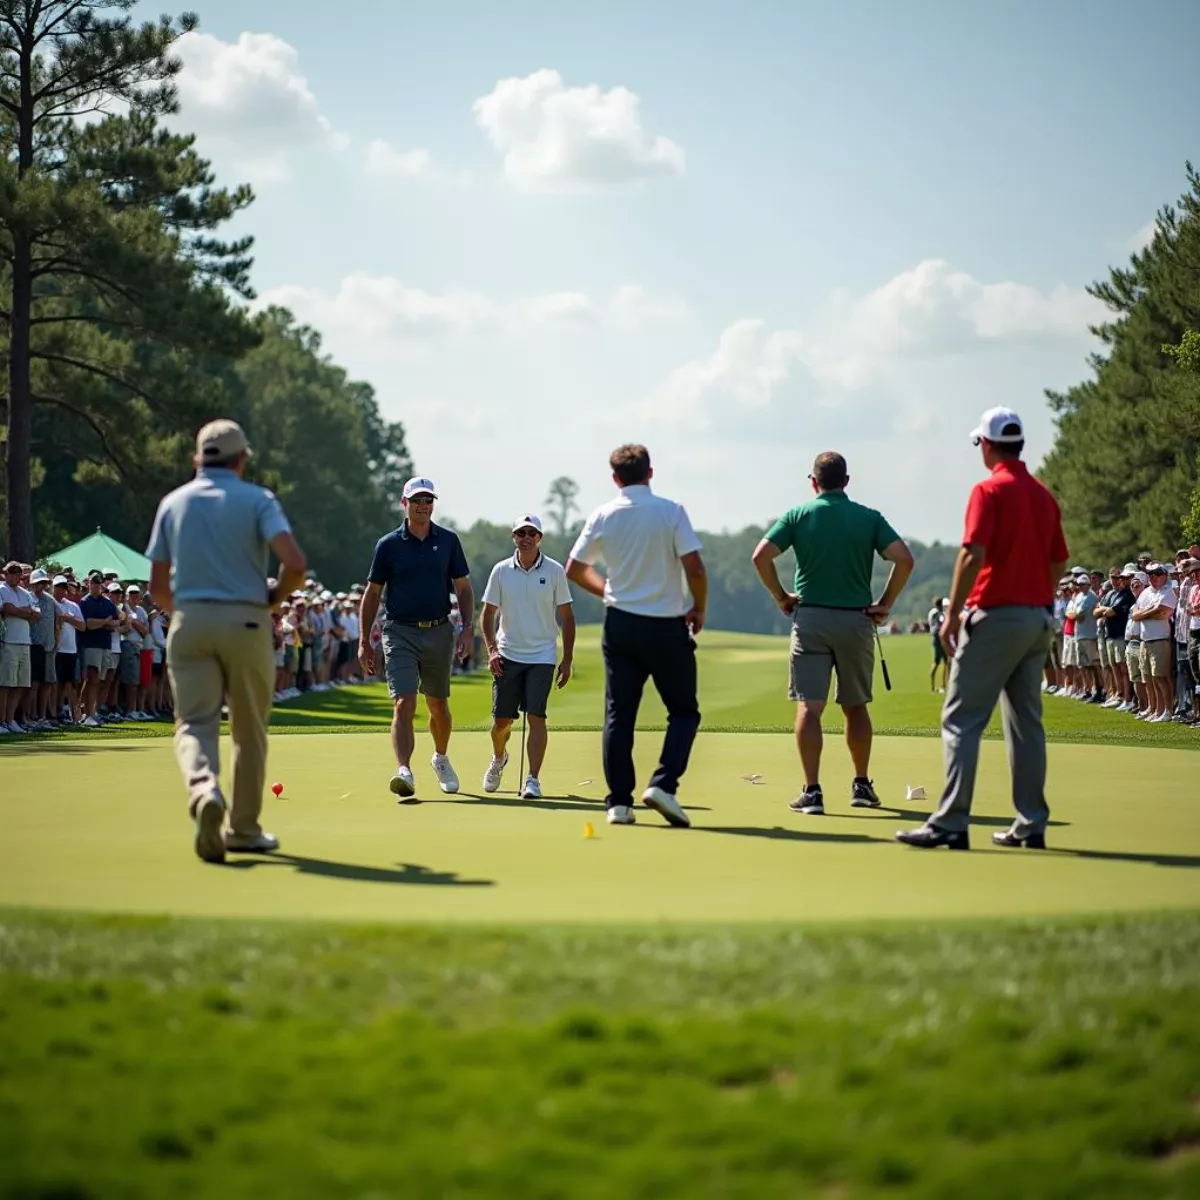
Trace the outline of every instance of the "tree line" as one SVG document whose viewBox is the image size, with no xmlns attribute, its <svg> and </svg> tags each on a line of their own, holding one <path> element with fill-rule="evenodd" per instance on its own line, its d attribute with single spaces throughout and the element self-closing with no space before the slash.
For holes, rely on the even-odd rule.
<svg viewBox="0 0 1200 1200">
<path fill-rule="evenodd" d="M 1092 377 L 1061 393 L 1047 392 L 1057 423 L 1057 439 L 1040 472 L 1060 501 L 1073 560 L 1105 566 L 1123 561 L 1142 548 L 1163 555 L 1200 537 L 1200 275 L 1200 173 L 1186 163 L 1187 189 L 1177 203 L 1158 212 L 1152 242 L 1088 290 L 1107 305 L 1112 318 L 1093 329 L 1103 346 L 1090 360 Z"/>
<path fill-rule="evenodd" d="M 257 452 L 251 474 L 276 489 L 304 534 L 311 556 L 329 576 L 357 575 L 359 555 L 346 531 L 397 524 L 399 485 L 411 468 L 401 424 L 383 420 L 371 386 L 351 379 L 322 353 L 319 335 L 278 308 L 251 315 L 252 238 L 223 239 L 221 229 L 254 201 L 248 186 L 219 187 L 210 164 L 196 153 L 193 137 L 166 129 L 161 119 L 177 111 L 175 41 L 198 24 L 193 13 L 136 25 L 128 14 L 135 0 L 0 0 L 0 371 L 7 401 L 3 503 L 7 553 L 28 561 L 92 532 L 96 525 L 138 548 L 144 543 L 158 497 L 189 474 L 194 429 L 217 413 L 241 420 Z"/>
</svg>

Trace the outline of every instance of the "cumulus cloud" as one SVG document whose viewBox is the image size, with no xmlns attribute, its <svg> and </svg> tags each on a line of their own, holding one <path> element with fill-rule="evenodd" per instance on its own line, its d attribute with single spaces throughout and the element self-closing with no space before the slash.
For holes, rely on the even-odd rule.
<svg viewBox="0 0 1200 1200">
<path fill-rule="evenodd" d="M 524 191 L 588 190 L 631 183 L 662 175 L 681 175 L 685 171 L 685 151 L 669 138 L 649 134 L 642 125 L 639 97 L 624 86 L 604 91 L 596 84 L 568 88 L 558 70 L 542 69 L 524 77 L 501 79 L 489 94 L 476 100 L 472 108 L 477 122 L 504 157 L 504 175 L 513 186 Z"/>
<path fill-rule="evenodd" d="M 368 174 L 383 177 L 430 178 L 437 174 L 431 153 L 426 149 L 420 148 L 408 151 L 399 151 L 386 140 L 374 139 L 367 145 L 365 166 Z"/>
<path fill-rule="evenodd" d="M 199 149 L 219 165 L 261 182 L 277 182 L 289 178 L 295 153 L 316 148 L 343 149 L 348 143 L 322 114 L 300 66 L 296 49 L 273 34 L 244 32 L 231 44 L 205 33 L 191 32 L 180 38 L 174 50 L 184 65 L 177 79 L 181 109 L 177 123 L 196 134 Z"/>
<path fill-rule="evenodd" d="M 520 334 L 555 328 L 603 326 L 626 330 L 634 328 L 632 315 L 640 309 L 647 313 L 674 311 L 670 305 L 659 303 L 634 284 L 618 289 L 609 301 L 598 301 L 582 291 L 566 291 L 495 299 L 471 290 L 451 290 L 436 294 L 409 285 L 393 277 L 356 273 L 343 278 L 334 292 L 303 285 L 287 285 L 268 290 L 259 297 L 258 307 L 277 305 L 290 309 L 298 319 L 336 337 L 358 340 L 395 339 L 404 344 L 440 337 L 495 333 Z M 658 318 L 649 316 L 641 324 Z"/>
</svg>

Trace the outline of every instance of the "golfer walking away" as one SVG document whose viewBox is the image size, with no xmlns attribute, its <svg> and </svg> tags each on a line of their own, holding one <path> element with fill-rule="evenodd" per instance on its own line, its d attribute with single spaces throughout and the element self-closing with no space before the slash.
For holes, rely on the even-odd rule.
<svg viewBox="0 0 1200 1200">
<path fill-rule="evenodd" d="M 669 714 L 659 762 L 641 798 L 675 827 L 688 827 L 691 822 L 676 797 L 700 722 L 694 637 L 703 629 L 708 582 L 700 552 L 701 546 L 683 506 L 653 493 L 649 484 L 654 474 L 646 447 L 630 443 L 615 450 L 609 460 L 619 495 L 590 514 L 568 558 L 567 578 L 603 600 L 606 607 L 602 643 L 605 672 L 606 705 L 603 741 L 607 820 L 612 825 L 633 825 L 635 776 L 633 753 L 635 721 L 647 678 L 652 680 Z M 601 577 L 593 564 L 604 562 L 608 578 Z"/>
<path fill-rule="evenodd" d="M 563 566 L 540 551 L 544 525 L 536 515 L 519 516 L 511 529 L 516 552 L 493 567 L 483 595 L 481 626 L 493 680 L 492 739 L 493 755 L 482 782 L 485 793 L 497 792 L 508 760 L 507 745 L 517 712 L 525 712 L 529 725 L 529 774 L 522 783 L 520 796 L 527 799 L 541 799 L 540 773 L 547 747 L 547 705 L 552 686 L 564 687 L 571 677 L 575 634 L 573 602 Z M 559 622 L 563 641 L 562 660 L 556 656 Z"/>
<path fill-rule="evenodd" d="M 305 580 L 306 559 L 274 494 L 242 479 L 250 450 L 243 429 L 233 421 L 221 419 L 206 424 L 197 434 L 194 479 L 167 495 L 158 507 L 146 555 L 151 561 L 150 588 L 162 611 L 172 613 L 166 648 L 166 663 L 175 702 L 175 754 L 188 791 L 189 810 L 195 821 L 195 853 L 207 862 L 222 862 L 226 851 L 265 852 L 278 848 L 278 840 L 260 827 L 268 743 L 268 725 L 274 690 L 274 652 L 270 610 Z M 233 744 L 229 829 L 222 835 L 227 806 L 220 782 L 219 743 L 222 704 L 228 703 L 230 736 Z M 268 565 L 272 551 L 282 566 L 277 586 L 268 588 Z"/>
<path fill-rule="evenodd" d="M 824 814 L 824 798 L 819 776 L 823 745 L 822 716 L 826 706 L 833 672 L 837 672 L 836 700 L 845 716 L 845 734 L 855 773 L 851 789 L 852 807 L 879 807 L 880 801 L 868 776 L 873 734 L 868 705 L 872 701 L 876 627 L 884 623 L 911 573 L 914 557 L 881 513 L 850 500 L 846 493 L 849 480 L 845 458 L 834 451 L 817 455 L 810 479 L 814 497 L 777 518 L 753 552 L 752 560 L 761 580 L 783 613 L 792 617 L 789 698 L 797 703 L 795 733 L 805 778 L 804 791 L 788 805 L 793 811 L 815 816 Z M 774 560 L 790 548 L 795 556 L 795 592 L 787 592 L 779 582 Z M 892 564 L 885 587 L 878 601 L 872 601 L 872 572 L 876 554 Z"/>
<path fill-rule="evenodd" d="M 375 674 L 375 651 L 369 639 L 383 596 L 386 613 L 381 642 L 390 697 L 394 706 L 390 738 L 398 767 L 388 786 L 401 800 L 415 795 L 416 785 L 410 762 L 415 748 L 414 722 L 418 691 L 425 696 L 435 751 L 431 763 L 442 792 L 456 793 L 460 783 L 447 755 L 453 723 L 449 706 L 451 676 L 455 655 L 465 659 L 472 644 L 474 601 L 467 561 L 457 534 L 432 521 L 437 492 L 431 479 L 416 476 L 405 483 L 401 499 L 407 515 L 401 526 L 377 541 L 360 609 L 359 659 L 368 676 Z M 463 625 L 457 634 L 450 618 L 452 592 L 457 599 Z"/>
<path fill-rule="evenodd" d="M 924 826 L 895 834 L 899 841 L 921 848 L 969 849 L 968 827 L 977 771 L 980 740 L 999 698 L 1012 778 L 1012 795 L 1017 817 L 1009 831 L 992 835 L 996 845 L 1044 849 L 1049 810 L 1045 799 L 1046 751 L 1042 714 L 1041 675 L 1055 632 L 1054 597 L 1068 557 L 1058 504 L 1047 488 L 1031 475 L 1021 459 L 1025 436 L 1019 415 L 999 406 L 986 411 L 972 436 L 991 475 L 973 487 L 968 503 L 962 543 L 955 566 L 949 609 L 940 635 L 953 658 L 948 691 L 941 716 L 946 782 L 940 805 Z"/>
</svg>

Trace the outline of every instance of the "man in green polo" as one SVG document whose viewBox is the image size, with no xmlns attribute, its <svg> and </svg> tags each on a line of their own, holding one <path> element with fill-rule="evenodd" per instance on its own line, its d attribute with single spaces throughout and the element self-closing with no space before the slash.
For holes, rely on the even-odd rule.
<svg viewBox="0 0 1200 1200">
<path fill-rule="evenodd" d="M 804 792 L 788 805 L 793 811 L 815 816 L 825 813 L 819 772 L 823 741 L 821 720 L 828 698 L 832 671 L 837 670 L 836 700 L 845 715 L 846 738 L 855 769 L 850 801 L 854 807 L 877 807 L 881 804 L 868 775 L 873 730 L 867 705 L 871 702 L 874 665 L 874 627 L 884 623 L 911 573 L 914 557 L 881 513 L 850 500 L 844 492 L 849 481 L 845 459 L 835 451 L 817 455 L 810 478 L 815 497 L 783 514 L 768 530 L 751 557 L 759 576 L 783 613 L 792 617 L 789 698 L 798 703 L 795 733 L 805 777 Z M 774 560 L 790 548 L 795 556 L 795 592 L 787 592 L 779 582 Z M 877 602 L 872 601 L 871 578 L 876 553 L 892 564 L 885 590 Z"/>
</svg>

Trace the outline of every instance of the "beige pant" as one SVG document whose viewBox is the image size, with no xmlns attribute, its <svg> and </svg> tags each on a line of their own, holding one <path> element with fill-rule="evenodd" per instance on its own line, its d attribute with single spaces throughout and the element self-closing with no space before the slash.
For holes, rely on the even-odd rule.
<svg viewBox="0 0 1200 1200">
<path fill-rule="evenodd" d="M 237 835 L 257 835 L 263 796 L 268 742 L 268 724 L 274 689 L 273 631 L 268 610 L 262 606 L 216 603 L 181 604 L 172 619 L 167 637 L 167 666 L 176 706 L 175 754 L 188 790 L 191 813 L 202 799 L 214 796 L 224 800 L 220 785 L 219 742 L 222 703 L 227 703 L 233 744 L 231 828 Z"/>
</svg>

